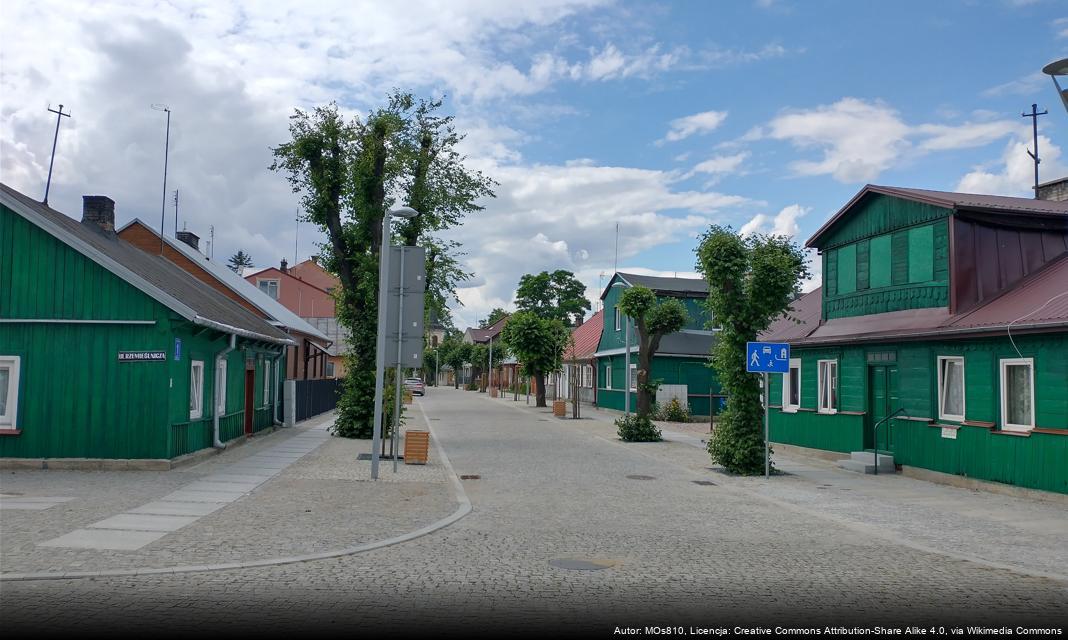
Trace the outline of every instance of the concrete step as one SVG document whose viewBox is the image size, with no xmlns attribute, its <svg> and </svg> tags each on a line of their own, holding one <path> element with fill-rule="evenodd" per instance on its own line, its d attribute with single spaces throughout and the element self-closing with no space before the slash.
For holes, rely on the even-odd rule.
<svg viewBox="0 0 1068 640">
<path fill-rule="evenodd" d="M 870 465 L 876 464 L 875 456 L 874 452 L 866 451 L 855 451 L 850 454 L 850 459 L 859 462 Z M 878 456 L 879 471 L 891 473 L 895 472 L 894 460 L 893 456 L 880 453 Z"/>
<path fill-rule="evenodd" d="M 874 474 L 875 468 L 873 464 L 865 464 L 865 463 L 850 459 L 837 460 L 836 464 L 841 468 L 859 473 L 870 474 Z"/>
</svg>

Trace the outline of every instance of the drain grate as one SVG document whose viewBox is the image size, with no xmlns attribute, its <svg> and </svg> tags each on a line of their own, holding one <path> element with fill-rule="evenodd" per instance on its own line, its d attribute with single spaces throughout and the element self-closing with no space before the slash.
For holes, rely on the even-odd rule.
<svg viewBox="0 0 1068 640">
<path fill-rule="evenodd" d="M 618 562 L 609 560 L 570 558 L 559 558 L 549 560 L 549 565 L 557 568 L 571 570 L 587 571 L 602 570 L 614 567 Z"/>
<path fill-rule="evenodd" d="M 459 476 L 461 480 L 480 480 L 482 475 L 477 474 L 464 474 Z"/>
<path fill-rule="evenodd" d="M 626 475 L 626 479 L 639 480 L 655 480 L 656 478 L 652 476 L 638 474 Z"/>
<path fill-rule="evenodd" d="M 707 480 L 694 480 L 693 483 L 698 485 L 705 486 L 718 486 L 714 482 Z"/>
</svg>

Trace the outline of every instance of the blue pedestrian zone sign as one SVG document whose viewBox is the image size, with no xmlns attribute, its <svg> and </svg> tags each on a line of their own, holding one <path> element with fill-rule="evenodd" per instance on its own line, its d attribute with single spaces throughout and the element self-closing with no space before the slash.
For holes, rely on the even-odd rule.
<svg viewBox="0 0 1068 640">
<path fill-rule="evenodd" d="M 747 342 L 746 351 L 747 355 L 746 368 L 747 372 L 768 373 L 789 373 L 790 349 L 789 344 L 783 343 Z"/>
</svg>

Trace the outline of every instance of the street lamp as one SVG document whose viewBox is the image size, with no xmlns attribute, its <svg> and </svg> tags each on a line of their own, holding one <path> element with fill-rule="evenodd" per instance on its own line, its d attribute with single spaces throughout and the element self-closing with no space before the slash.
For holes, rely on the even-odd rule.
<svg viewBox="0 0 1068 640">
<path fill-rule="evenodd" d="M 1060 98 L 1067 111 L 1068 109 L 1068 87 L 1062 88 L 1057 80 L 1057 76 L 1063 76 L 1068 77 L 1068 57 L 1046 65 L 1041 71 L 1045 74 L 1051 76 Z"/>
<path fill-rule="evenodd" d="M 630 320 L 629 316 L 624 316 L 625 328 L 625 396 L 624 400 L 625 416 L 629 416 L 630 404 Z M 612 285 L 612 288 L 619 287 L 625 288 L 628 286 L 620 281 Z"/>
<path fill-rule="evenodd" d="M 380 256 L 378 292 L 378 312 L 376 346 L 376 381 L 372 446 L 372 479 L 377 480 L 379 464 L 383 406 L 385 355 L 386 346 L 385 341 L 387 311 L 388 264 L 391 245 L 390 232 L 390 218 L 412 219 L 420 213 L 409 207 L 402 207 L 388 211 L 383 217 Z M 399 398 L 401 384 L 399 360 L 398 357 L 397 378 L 397 392 Z M 394 461 L 396 461 L 396 451 L 394 451 Z M 402 336 L 398 335 L 398 343 Z"/>
<path fill-rule="evenodd" d="M 169 132 L 171 111 L 166 104 L 156 103 L 150 105 L 153 110 L 162 111 L 167 114 L 166 134 L 165 143 L 165 160 L 163 176 L 163 197 L 161 207 L 160 253 L 163 254 L 164 246 L 164 233 L 165 211 L 167 196 L 167 188 L 166 190 L 169 151 Z"/>
</svg>

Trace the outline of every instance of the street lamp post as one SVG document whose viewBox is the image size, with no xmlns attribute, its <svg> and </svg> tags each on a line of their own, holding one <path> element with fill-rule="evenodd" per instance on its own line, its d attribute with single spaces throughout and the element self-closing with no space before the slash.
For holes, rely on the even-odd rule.
<svg viewBox="0 0 1068 640">
<path fill-rule="evenodd" d="M 1068 87 L 1062 88 L 1057 80 L 1057 76 L 1068 77 L 1068 57 L 1046 65 L 1042 70 L 1043 73 L 1051 77 L 1061 100 L 1064 105 L 1066 110 L 1068 110 Z"/>
<path fill-rule="evenodd" d="M 390 235 L 390 220 L 394 217 L 409 219 L 420 214 L 410 207 L 401 207 L 387 212 L 383 217 L 380 255 L 378 297 L 378 312 L 376 346 L 376 383 L 372 438 L 372 465 L 371 473 L 372 479 L 378 480 L 382 426 L 384 376 L 386 347 L 385 340 L 388 293 L 388 264 L 391 244 Z M 397 373 L 399 384 L 400 367 L 398 361 Z M 398 334 L 398 342 L 402 339 Z"/>
<path fill-rule="evenodd" d="M 625 394 L 624 398 L 625 416 L 629 416 L 630 410 L 630 320 L 629 316 L 624 316 L 625 338 Z M 621 282 L 617 282 L 611 287 L 621 287 L 626 288 L 627 285 Z"/>
</svg>

